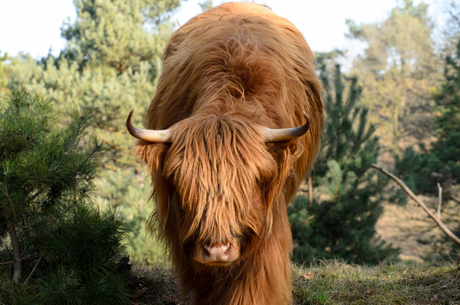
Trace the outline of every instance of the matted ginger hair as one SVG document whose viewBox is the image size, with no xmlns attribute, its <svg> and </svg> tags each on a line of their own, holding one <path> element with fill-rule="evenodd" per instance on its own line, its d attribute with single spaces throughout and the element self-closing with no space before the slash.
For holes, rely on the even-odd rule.
<svg viewBox="0 0 460 305">
<path fill-rule="evenodd" d="M 172 132 L 172 144 L 139 142 L 135 152 L 147 165 L 151 173 L 156 209 L 149 223 L 151 230 L 156 231 L 165 243 L 184 292 L 193 291 L 196 304 L 288 304 L 292 302 L 289 257 L 293 245 L 286 208 L 304 176 L 309 172 L 318 150 L 323 122 L 323 105 L 321 99 L 321 84 L 315 72 L 315 57 L 301 34 L 290 22 L 274 13 L 266 7 L 255 3 L 226 3 L 193 18 L 175 32 L 165 50 L 162 71 L 155 96 L 146 112 L 146 128 L 158 130 L 170 128 Z M 236 239 L 241 245 L 241 257 L 229 266 L 205 266 L 193 260 L 193 248 L 204 243 L 217 244 Z M 278 128 L 296 127 L 305 124 L 304 110 L 312 120 L 309 131 L 301 137 L 288 142 L 266 143 L 259 127 Z"/>
</svg>

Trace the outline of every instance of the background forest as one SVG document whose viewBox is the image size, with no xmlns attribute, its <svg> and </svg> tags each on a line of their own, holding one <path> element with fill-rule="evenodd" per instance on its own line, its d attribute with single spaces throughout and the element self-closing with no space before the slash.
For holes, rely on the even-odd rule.
<svg viewBox="0 0 460 305">
<path fill-rule="evenodd" d="M 349 31 L 347 39 L 361 43 L 365 46 L 362 53 L 351 60 L 343 50 L 317 54 L 317 71 L 324 84 L 324 101 L 327 111 L 323 142 L 316 166 L 288 210 L 294 238 L 294 260 L 303 263 L 319 258 L 339 258 L 351 263 L 375 264 L 387 259 L 397 259 L 405 243 L 393 244 L 377 233 L 377 223 L 387 207 L 403 208 L 408 204 L 404 196 L 387 178 L 370 167 L 374 163 L 382 165 L 397 175 L 415 192 L 428 198 L 437 196 L 437 182 L 444 187 L 445 212 L 443 220 L 453 231 L 459 233 L 460 192 L 460 4 L 456 1 L 445 1 L 442 8 L 447 20 L 442 24 L 434 24 L 428 15 L 426 4 L 414 5 L 411 0 L 403 0 L 390 12 L 385 20 L 371 24 L 357 24 L 352 20 L 347 20 Z M 155 93 L 155 86 L 160 73 L 162 52 L 173 30 L 171 15 L 181 6 L 181 0 L 74 0 L 77 21 L 64 24 L 61 31 L 68 43 L 58 56 L 49 55 L 38 60 L 27 54 L 12 57 L 0 51 L 0 106 L 2 113 L 11 106 L 9 99 L 19 94 L 33 98 L 36 94 L 56 112 L 56 124 L 71 128 L 75 122 L 75 109 L 92 117 L 92 123 L 84 127 L 99 140 L 105 152 L 98 155 L 99 174 L 93 177 L 94 187 L 86 198 L 102 213 L 109 211 L 119 221 L 123 221 L 125 237 L 119 246 L 134 262 L 151 263 L 165 260 L 161 247 L 144 227 L 154 205 L 149 199 L 151 191 L 147 173 L 134 158 L 130 150 L 136 142 L 126 132 L 124 122 L 130 109 L 145 110 Z M 422 258 L 456 253 L 452 243 L 439 237 L 429 235 L 416 241 L 429 246 Z M 0 250 L 10 247 L 6 234 L 1 235 Z M 213 6 L 210 0 L 201 4 L 203 11 Z M 134 118 L 134 125 L 142 126 L 141 114 Z M 352 64 L 346 70 L 340 65 L 345 59 Z M 3 172 L 7 172 L 5 157 L 1 157 Z M 5 198 L 0 198 L 0 204 L 7 202 Z"/>
</svg>

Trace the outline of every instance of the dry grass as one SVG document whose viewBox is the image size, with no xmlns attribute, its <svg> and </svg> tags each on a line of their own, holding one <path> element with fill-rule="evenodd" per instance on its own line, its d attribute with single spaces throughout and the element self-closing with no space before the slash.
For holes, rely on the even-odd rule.
<svg viewBox="0 0 460 305">
<path fill-rule="evenodd" d="M 391 264 L 382 264 L 374 267 L 348 265 L 337 261 L 325 262 L 320 261 L 308 267 L 293 266 L 293 291 L 295 304 L 454 304 L 460 304 L 460 266 L 453 262 L 434 264 L 407 262 L 402 262 Z M 132 304 L 188 304 L 187 298 L 181 298 L 178 285 L 169 269 L 159 265 L 151 267 L 134 266 L 130 286 Z"/>
<path fill-rule="evenodd" d="M 460 304 L 460 270 L 457 264 L 451 263 L 444 263 L 437 266 L 433 265 L 404 262 L 393 264 L 383 264 L 375 267 L 353 266 L 337 262 L 328 262 L 305 268 L 294 268 L 294 296 L 297 304 Z"/>
</svg>

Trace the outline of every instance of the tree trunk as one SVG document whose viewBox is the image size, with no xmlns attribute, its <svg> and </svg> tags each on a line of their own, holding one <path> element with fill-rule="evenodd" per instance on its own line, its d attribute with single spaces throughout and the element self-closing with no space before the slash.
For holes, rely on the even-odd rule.
<svg viewBox="0 0 460 305">
<path fill-rule="evenodd" d="M 19 240 L 17 236 L 16 229 L 13 220 L 6 215 L 3 215 L 7 225 L 8 232 L 10 236 L 13 250 L 13 283 L 18 284 L 21 278 L 22 274 L 22 262 L 21 258 Z"/>
</svg>

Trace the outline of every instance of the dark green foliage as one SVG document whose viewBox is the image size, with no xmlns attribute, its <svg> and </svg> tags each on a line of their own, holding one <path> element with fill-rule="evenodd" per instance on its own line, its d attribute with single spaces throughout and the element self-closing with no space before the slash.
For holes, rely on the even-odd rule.
<svg viewBox="0 0 460 305">
<path fill-rule="evenodd" d="M 460 181 L 460 40 L 454 53 L 445 57 L 445 79 L 439 91 L 432 92 L 437 105 L 436 117 L 434 121 L 437 135 L 437 140 L 432 143 L 432 148 L 428 150 L 422 145 L 420 145 L 420 152 L 416 152 L 413 148 L 408 148 L 401 158 L 396 157 L 396 174 L 413 190 L 420 193 L 437 194 L 437 183 L 440 183 L 444 190 L 444 198 L 451 198 L 450 187 Z"/>
<path fill-rule="evenodd" d="M 320 159 L 319 159 L 315 168 L 315 173 L 319 176 L 324 176 L 327 169 L 327 160 L 335 160 L 342 166 L 347 164 L 347 172 L 350 171 L 359 176 L 363 175 L 371 164 L 375 161 L 378 154 L 378 138 L 373 135 L 375 128 L 373 125 L 368 126 L 367 117 L 368 112 L 367 108 L 357 106 L 357 102 L 361 93 L 362 88 L 358 86 L 356 78 L 351 78 L 348 93 L 348 97 L 345 97 L 345 90 L 339 66 L 336 66 L 334 77 L 334 92 L 331 92 L 332 88 L 329 84 L 328 74 L 324 68 L 321 72 L 321 77 L 327 90 L 324 100 L 327 117 L 327 125 L 323 137 Z"/>
<path fill-rule="evenodd" d="M 142 127 L 143 114 L 155 93 L 156 84 L 161 71 L 161 58 L 169 37 L 173 30 L 173 23 L 170 19 L 171 15 L 180 5 L 181 0 L 104 0 L 100 1 L 88 0 L 75 0 L 76 16 L 75 22 L 65 23 L 61 29 L 61 34 L 68 42 L 58 57 L 49 56 L 37 62 L 26 54 L 14 59 L 9 67 L 11 71 L 7 86 L 11 89 L 27 87 L 30 92 L 49 97 L 54 107 L 62 113 L 58 121 L 65 122 L 70 119 L 73 104 L 83 111 L 90 111 L 94 119 L 92 130 L 108 148 L 108 153 L 104 155 L 100 177 L 95 181 L 98 190 L 94 195 L 96 204 L 102 209 L 109 207 L 117 207 L 130 230 L 126 239 L 127 249 L 134 260 L 152 262 L 160 257 L 161 247 L 154 241 L 144 227 L 153 209 L 152 202 L 146 205 L 151 194 L 150 183 L 134 158 L 131 149 L 135 144 L 135 140 L 126 130 L 125 124 L 128 113 L 134 108 L 133 124 L 138 127 Z"/>
<path fill-rule="evenodd" d="M 123 250 L 121 241 L 125 233 L 124 224 L 114 212 L 99 212 L 91 203 L 95 186 L 94 182 L 99 168 L 103 151 L 101 144 L 95 137 L 89 138 L 87 130 L 91 121 L 89 113 L 80 114 L 74 110 L 70 122 L 64 127 L 59 127 L 56 122 L 58 116 L 52 112 L 50 101 L 29 94 L 25 90 L 14 93 L 0 117 L 0 158 L 2 183 L 0 189 L 0 262 L 6 263 L 0 271 L 0 298 L 4 303 L 33 304 L 124 304 L 127 300 L 126 281 L 116 267 Z"/>
<path fill-rule="evenodd" d="M 339 258 L 348 262 L 373 264 L 396 255 L 399 251 L 375 237 L 375 225 L 382 212 L 381 195 L 386 184 L 386 179 L 370 169 L 370 165 L 376 162 L 379 147 L 377 138 L 373 135 L 375 127 L 367 125 L 367 109 L 357 106 L 361 91 L 356 78 L 351 78 L 346 91 L 339 65 L 335 67 L 333 87 L 329 83 L 330 77 L 323 62 L 321 66 L 320 74 L 326 89 L 324 100 L 326 111 L 326 129 L 323 136 L 323 142 L 318 159 L 312 174 L 316 194 L 311 204 L 306 196 L 298 196 L 288 210 L 294 241 L 293 259 L 300 263 L 318 258 Z"/>
</svg>

